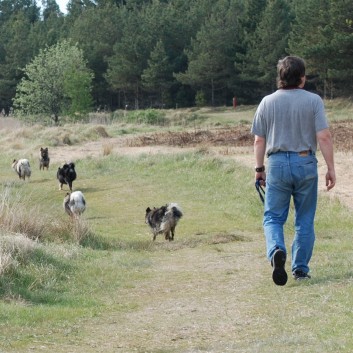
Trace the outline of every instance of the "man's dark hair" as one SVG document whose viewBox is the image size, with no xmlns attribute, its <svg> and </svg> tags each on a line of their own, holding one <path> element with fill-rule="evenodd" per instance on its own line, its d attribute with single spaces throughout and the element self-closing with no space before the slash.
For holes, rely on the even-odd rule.
<svg viewBox="0 0 353 353">
<path fill-rule="evenodd" d="M 294 56 L 288 56 L 279 60 L 277 66 L 277 88 L 283 88 L 298 87 L 302 81 L 302 77 L 305 76 L 305 64 L 304 60 L 298 57 Z"/>
</svg>

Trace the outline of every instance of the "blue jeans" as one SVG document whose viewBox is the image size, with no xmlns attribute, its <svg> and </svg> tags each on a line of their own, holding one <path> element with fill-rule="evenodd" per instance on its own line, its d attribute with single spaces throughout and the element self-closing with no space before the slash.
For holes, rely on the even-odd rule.
<svg viewBox="0 0 353 353">
<path fill-rule="evenodd" d="M 310 152 L 303 156 L 297 152 L 278 152 L 268 156 L 268 172 L 266 178 L 266 191 L 263 224 L 266 240 L 267 256 L 270 261 L 275 250 L 279 248 L 287 253 L 285 243 L 283 228 L 288 216 L 291 196 L 293 196 L 295 211 L 295 232 L 292 247 L 292 272 L 299 269 L 307 273 L 310 271 L 308 265 L 312 255 L 315 240 L 314 223 L 315 214 L 317 205 L 318 181 L 317 160 L 314 153 Z"/>
</svg>

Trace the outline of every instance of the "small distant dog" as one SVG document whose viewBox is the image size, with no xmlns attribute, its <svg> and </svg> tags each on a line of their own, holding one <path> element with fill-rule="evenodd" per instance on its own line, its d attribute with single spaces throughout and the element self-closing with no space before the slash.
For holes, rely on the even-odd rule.
<svg viewBox="0 0 353 353">
<path fill-rule="evenodd" d="M 59 167 L 57 173 L 57 178 L 59 182 L 59 190 L 62 190 L 63 184 L 67 184 L 69 187 L 70 191 L 72 191 L 72 184 L 73 182 L 76 178 L 77 177 L 75 169 L 75 164 L 72 162 L 64 164 L 62 167 Z"/>
<path fill-rule="evenodd" d="M 63 204 L 64 209 L 69 216 L 75 218 L 77 218 L 85 211 L 86 207 L 86 203 L 85 198 L 82 192 L 80 191 L 76 191 L 71 193 L 67 193 L 64 199 Z"/>
<path fill-rule="evenodd" d="M 40 170 L 44 169 L 45 167 L 48 171 L 49 167 L 50 159 L 49 157 L 48 148 L 42 148 L 41 146 L 40 151 L 40 158 L 39 162 Z"/>
<path fill-rule="evenodd" d="M 28 159 L 20 159 L 18 160 L 14 159 L 12 165 L 12 167 L 17 174 L 18 174 L 19 178 L 25 180 L 27 176 L 28 180 L 29 179 L 31 175 L 31 168 Z"/>
<path fill-rule="evenodd" d="M 159 208 L 150 209 L 149 206 L 146 210 L 145 223 L 149 225 L 152 231 L 153 235 L 153 242 L 158 234 L 164 234 L 166 240 L 173 241 L 175 229 L 178 222 L 183 215 L 183 214 L 179 206 L 175 203 L 171 203 L 166 205 Z"/>
</svg>

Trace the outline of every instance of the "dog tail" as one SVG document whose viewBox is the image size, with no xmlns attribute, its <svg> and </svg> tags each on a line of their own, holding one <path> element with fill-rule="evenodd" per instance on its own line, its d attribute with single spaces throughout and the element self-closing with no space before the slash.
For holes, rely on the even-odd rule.
<svg viewBox="0 0 353 353">
<path fill-rule="evenodd" d="M 72 193 L 67 193 L 67 195 L 64 200 L 64 207 L 67 213 L 71 216 L 76 216 L 80 215 L 85 211 L 86 207 L 86 201 L 82 192 L 80 191 L 76 191 Z"/>
<path fill-rule="evenodd" d="M 28 161 L 24 162 L 21 166 L 23 168 L 24 172 L 27 175 L 25 176 L 30 176 L 31 174 L 31 169 L 30 165 Z"/>
<path fill-rule="evenodd" d="M 175 227 L 178 222 L 183 215 L 183 213 L 179 205 L 175 203 L 171 203 L 166 205 L 166 209 L 160 228 L 161 231 L 165 231 L 173 227 Z"/>
<path fill-rule="evenodd" d="M 73 193 L 72 192 L 69 205 L 80 210 L 84 210 L 82 212 L 85 210 L 86 206 L 86 201 L 82 192 L 81 191 L 77 191 Z"/>
<path fill-rule="evenodd" d="M 31 170 L 29 161 L 26 159 L 19 159 L 15 166 L 16 170 L 16 171 L 20 177 L 24 178 L 26 177 L 30 177 L 31 175 Z"/>
<path fill-rule="evenodd" d="M 167 205 L 167 212 L 165 213 L 172 213 L 173 217 L 174 218 L 178 220 L 183 217 L 183 213 L 180 207 L 177 203 L 171 203 Z"/>
</svg>

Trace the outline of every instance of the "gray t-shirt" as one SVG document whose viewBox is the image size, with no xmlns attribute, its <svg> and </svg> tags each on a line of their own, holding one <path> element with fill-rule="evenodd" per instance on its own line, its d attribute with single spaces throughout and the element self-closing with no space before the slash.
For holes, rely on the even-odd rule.
<svg viewBox="0 0 353 353">
<path fill-rule="evenodd" d="M 289 151 L 298 152 L 306 150 L 311 150 L 316 153 L 317 147 L 316 133 L 324 129 L 328 128 L 328 124 L 322 99 L 316 94 L 300 89 L 280 89 L 272 94 L 264 97 L 258 107 L 254 117 L 251 131 L 253 135 L 257 135 L 266 139 L 266 155 L 280 151 Z"/>
</svg>

